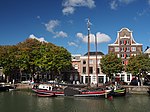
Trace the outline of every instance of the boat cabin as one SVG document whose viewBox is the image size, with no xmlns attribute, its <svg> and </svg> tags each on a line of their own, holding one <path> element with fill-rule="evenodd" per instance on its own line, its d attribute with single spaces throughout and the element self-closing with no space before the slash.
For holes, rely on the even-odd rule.
<svg viewBox="0 0 150 112">
<path fill-rule="evenodd" d="M 52 86 L 44 84 L 41 84 L 37 87 L 42 90 L 47 90 L 52 91 Z"/>
</svg>

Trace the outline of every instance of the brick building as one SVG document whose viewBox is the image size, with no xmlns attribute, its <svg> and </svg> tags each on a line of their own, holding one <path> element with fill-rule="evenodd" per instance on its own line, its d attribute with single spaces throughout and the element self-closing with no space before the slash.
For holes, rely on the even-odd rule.
<svg viewBox="0 0 150 112">
<path fill-rule="evenodd" d="M 128 61 L 131 56 L 135 56 L 141 53 L 142 53 L 142 44 L 137 43 L 134 39 L 133 36 L 133 32 L 131 31 L 127 28 L 123 28 L 119 31 L 118 31 L 116 40 L 113 44 L 109 44 L 108 47 L 108 53 L 114 53 L 118 56 L 116 57 L 120 57 L 122 59 L 122 63 L 124 66 L 125 68 L 128 63 Z M 115 76 L 117 77 L 121 78 L 119 79 L 125 82 L 130 82 L 132 78 L 132 75 L 123 71 L 122 73 L 119 73 Z"/>
<path fill-rule="evenodd" d="M 108 47 L 108 53 L 114 52 L 113 53 L 117 54 L 118 57 L 121 57 L 122 61 L 123 66 L 124 65 L 127 65 L 128 63 L 128 59 L 132 56 L 134 55 L 135 56 L 141 53 L 142 53 L 142 44 L 137 43 L 134 39 L 133 36 L 132 31 L 131 31 L 127 28 L 123 28 L 119 31 L 118 32 L 117 37 L 115 42 L 113 44 L 109 44 Z"/>
</svg>

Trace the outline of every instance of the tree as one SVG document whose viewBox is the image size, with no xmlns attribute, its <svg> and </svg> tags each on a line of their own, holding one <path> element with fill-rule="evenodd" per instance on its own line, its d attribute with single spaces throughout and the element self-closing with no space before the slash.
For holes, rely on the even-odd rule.
<svg viewBox="0 0 150 112">
<path fill-rule="evenodd" d="M 126 68 L 126 71 L 133 74 L 134 75 L 139 77 L 137 78 L 145 77 L 147 74 L 148 73 L 150 72 L 150 59 L 147 54 L 139 54 L 141 55 L 133 56 L 132 56 L 129 60 L 128 64 Z M 140 80 L 142 81 L 143 80 L 139 79 Z"/>
<path fill-rule="evenodd" d="M 102 72 L 105 74 L 107 75 L 105 76 L 109 76 L 107 77 L 112 78 L 113 74 L 120 73 L 123 71 L 123 67 L 121 58 L 118 58 L 116 54 L 111 53 L 109 54 L 108 54 L 101 59 L 101 64 L 100 64 Z"/>
<path fill-rule="evenodd" d="M 57 46 L 51 43 L 49 43 L 41 42 L 35 39 L 27 38 L 24 42 L 20 42 L 19 44 L 12 46 L 0 46 L 0 67 L 3 67 L 4 69 L 4 73 L 12 78 L 18 74 L 19 72 L 20 76 L 20 81 L 22 78 L 22 73 L 31 74 L 32 79 L 36 73 L 38 76 L 39 74 L 43 75 L 48 74 L 52 74 L 52 77 L 58 77 L 61 73 L 62 72 L 69 69 L 71 65 L 71 55 L 67 50 L 62 47 Z"/>
</svg>

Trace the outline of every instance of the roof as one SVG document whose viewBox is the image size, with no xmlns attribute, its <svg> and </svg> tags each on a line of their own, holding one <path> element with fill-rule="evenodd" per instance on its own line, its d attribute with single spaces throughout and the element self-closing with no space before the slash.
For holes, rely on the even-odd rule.
<svg viewBox="0 0 150 112">
<path fill-rule="evenodd" d="M 92 56 L 96 55 L 96 52 L 89 52 L 90 56 Z M 97 55 L 105 55 L 101 52 L 97 52 Z M 88 51 L 86 54 L 83 55 L 86 56 L 88 55 Z"/>
</svg>

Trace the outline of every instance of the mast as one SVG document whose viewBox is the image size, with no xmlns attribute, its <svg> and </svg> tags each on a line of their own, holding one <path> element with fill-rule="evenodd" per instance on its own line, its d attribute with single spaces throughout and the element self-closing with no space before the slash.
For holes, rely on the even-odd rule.
<svg viewBox="0 0 150 112">
<path fill-rule="evenodd" d="M 97 84 L 97 88 L 98 86 L 98 71 L 97 58 L 97 35 L 95 35 L 95 41 L 96 53 L 96 74 Z"/>
<path fill-rule="evenodd" d="M 90 82 L 89 71 L 89 63 L 90 51 L 90 22 L 89 18 L 87 23 L 88 31 L 88 86 L 90 86 Z"/>
</svg>

